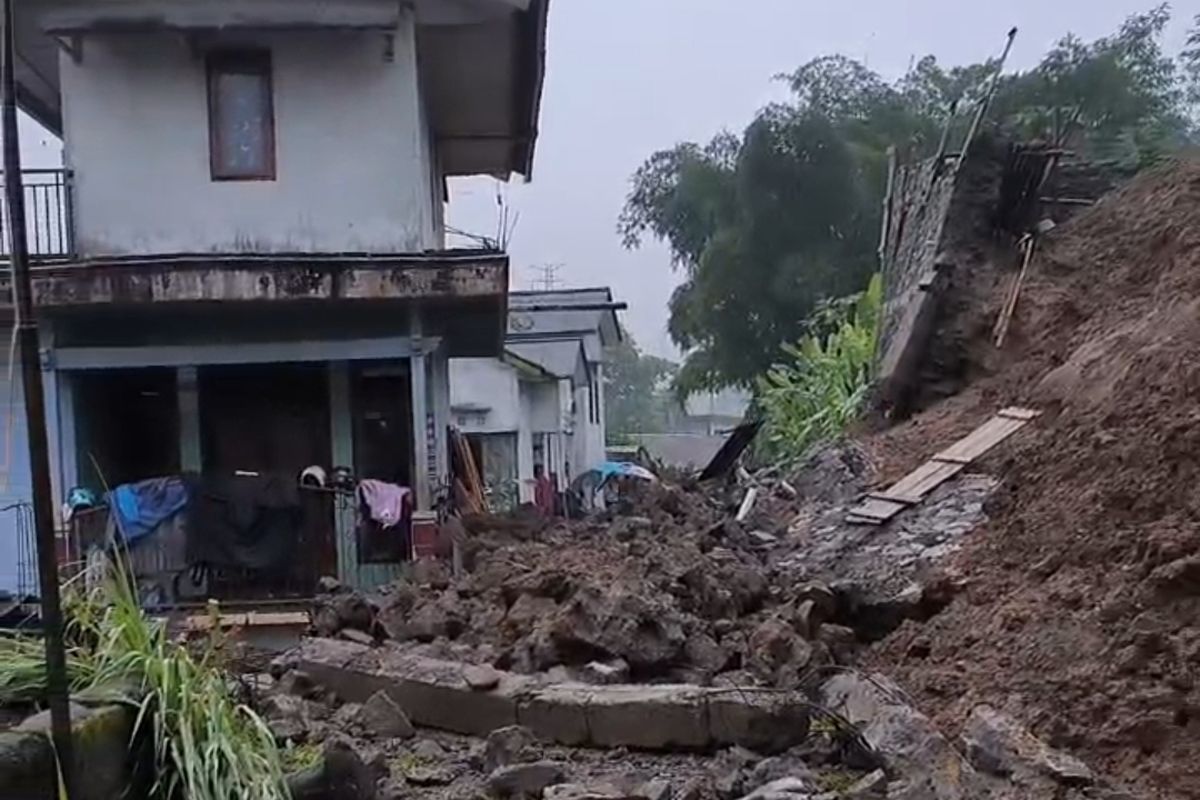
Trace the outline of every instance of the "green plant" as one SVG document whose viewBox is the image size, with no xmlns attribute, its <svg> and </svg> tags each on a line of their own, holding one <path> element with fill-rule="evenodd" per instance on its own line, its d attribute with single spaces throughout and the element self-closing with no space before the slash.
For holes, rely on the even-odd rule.
<svg viewBox="0 0 1200 800">
<path fill-rule="evenodd" d="M 765 449 L 769 457 L 790 461 L 802 459 L 814 446 L 838 436 L 859 415 L 869 390 L 876 340 L 877 321 L 882 308 L 882 281 L 878 275 L 872 278 L 866 291 L 852 298 L 832 302 L 817 311 L 810 323 L 813 332 L 798 343 L 783 348 L 790 361 L 774 365 L 758 382 L 758 402 L 766 422 Z"/>
<path fill-rule="evenodd" d="M 72 690 L 127 687 L 126 699 L 137 706 L 136 737 L 147 736 L 153 747 L 156 780 L 150 794 L 157 800 L 286 800 L 288 796 L 280 752 L 267 725 L 249 708 L 235 701 L 227 676 L 212 663 L 213 646 L 195 657 L 182 645 L 170 640 L 163 624 L 148 617 L 141 608 L 123 563 L 119 561 L 92 590 L 69 592 L 65 605 Z M 11 638 L 0 645 L 0 700 L 37 698 L 45 693 L 45 675 L 40 640 Z"/>
</svg>

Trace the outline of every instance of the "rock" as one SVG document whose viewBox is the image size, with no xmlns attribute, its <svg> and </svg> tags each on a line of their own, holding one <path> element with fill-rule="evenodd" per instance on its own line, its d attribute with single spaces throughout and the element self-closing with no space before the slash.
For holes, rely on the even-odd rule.
<svg viewBox="0 0 1200 800">
<path fill-rule="evenodd" d="M 836 663 L 847 664 L 852 662 L 858 647 L 857 634 L 852 628 L 838 625 L 823 624 L 817 636 L 818 640 L 828 647 Z"/>
<path fill-rule="evenodd" d="M 475 691 L 489 691 L 496 688 L 500 682 L 501 676 L 496 670 L 488 666 L 470 665 L 464 669 L 463 676 L 469 686 Z"/>
<path fill-rule="evenodd" d="M 810 782 L 802 778 L 794 777 L 789 777 L 773 781 L 744 796 L 741 800 L 810 800 L 815 789 Z"/>
<path fill-rule="evenodd" d="M 821 620 L 814 601 L 809 599 L 797 603 L 792 615 L 792 624 L 801 637 L 807 640 L 812 640 L 816 638 L 820 629 Z"/>
<path fill-rule="evenodd" d="M 732 800 L 742 795 L 746 778 L 744 772 L 740 769 L 736 769 L 723 774 L 714 781 L 713 788 L 717 796 L 723 800 Z"/>
<path fill-rule="evenodd" d="M 349 641 L 370 646 L 375 644 L 375 639 L 371 635 L 360 630 L 350 628 L 346 628 L 339 631 L 339 637 Z"/>
<path fill-rule="evenodd" d="M 284 677 L 289 671 L 293 670 L 298 666 L 299 660 L 298 652 L 295 650 L 290 650 L 276 656 L 269 662 L 268 669 L 269 674 L 278 680 Z"/>
<path fill-rule="evenodd" d="M 684 648 L 685 655 L 689 663 L 710 675 L 714 675 L 722 671 L 730 661 L 730 654 L 710 636 L 704 633 L 695 633 L 687 639 Z"/>
<path fill-rule="evenodd" d="M 410 748 L 410 752 L 416 757 L 423 761 L 436 763 L 445 759 L 447 754 L 444 748 L 439 744 L 432 740 L 425 739 L 417 743 Z"/>
<path fill-rule="evenodd" d="M 377 796 L 378 800 L 407 800 L 410 794 L 408 786 L 405 780 L 401 779 L 383 781 L 379 786 L 377 792 Z"/>
<path fill-rule="evenodd" d="M 310 722 L 304 700 L 298 697 L 286 694 L 274 694 L 264 700 L 262 711 L 265 720 L 277 740 L 281 742 L 289 740 L 302 741 L 307 735 L 310 729 Z"/>
<path fill-rule="evenodd" d="M 633 797 L 643 800 L 671 800 L 671 784 L 664 780 L 650 780 L 639 785 L 632 793 Z"/>
<path fill-rule="evenodd" d="M 466 627 L 453 599 L 443 596 L 436 600 L 420 605 L 391 636 L 399 641 L 414 640 L 421 642 L 431 642 L 439 638 L 456 639 Z"/>
<path fill-rule="evenodd" d="M 677 662 L 686 640 L 681 620 L 661 603 L 611 587 L 602 590 L 590 586 L 580 588 L 567 602 L 561 605 L 549 623 L 548 634 L 559 652 L 601 653 L 626 659 L 632 667 L 652 671 L 665 669 Z"/>
<path fill-rule="evenodd" d="M 608 685 L 628 682 L 630 673 L 629 664 L 621 658 L 610 662 L 593 661 L 585 665 L 581 671 L 581 676 L 586 682 L 601 685 Z"/>
<path fill-rule="evenodd" d="M 813 777 L 811 772 L 802 759 L 786 756 L 771 757 L 761 760 L 753 768 L 750 774 L 749 781 L 750 785 L 761 786 L 785 778 L 799 778 L 811 782 Z"/>
<path fill-rule="evenodd" d="M 308 673 L 294 669 L 290 669 L 282 675 L 277 684 L 277 690 L 282 693 L 306 699 L 314 699 L 320 696 L 322 690 Z"/>
<path fill-rule="evenodd" d="M 762 530 L 756 530 L 747 535 L 752 546 L 763 548 L 769 548 L 778 543 L 778 537 Z"/>
<path fill-rule="evenodd" d="M 419 765 L 406 768 L 405 777 L 408 783 L 414 786 L 443 786 L 452 783 L 455 777 L 453 773 L 444 767 L 436 766 L 426 766 Z"/>
<path fill-rule="evenodd" d="M 521 594 L 507 610 L 504 621 L 505 627 L 517 633 L 524 634 L 530 632 L 538 621 L 549 618 L 557 609 L 558 605 L 553 598 L 531 594 Z"/>
<path fill-rule="evenodd" d="M 543 796 L 547 800 L 634 800 L 630 794 L 611 784 L 592 784 L 562 783 L 545 788 Z"/>
<path fill-rule="evenodd" d="M 783 668 L 802 669 L 808 664 L 812 653 L 811 646 L 797 635 L 791 626 L 776 618 L 767 620 L 758 626 L 751 635 L 748 643 L 747 666 L 754 673 L 765 680 L 773 680 Z"/>
<path fill-rule="evenodd" d="M 548 760 L 501 767 L 490 774 L 487 780 L 488 790 L 495 796 L 500 798 L 533 799 L 540 798 L 547 787 L 562 782 L 564 773 L 560 764 Z"/>
<path fill-rule="evenodd" d="M 426 557 L 418 560 L 412 566 L 412 577 L 413 583 L 419 586 L 427 586 L 439 591 L 446 589 L 450 585 L 451 577 L 447 564 L 440 560 Z"/>
<path fill-rule="evenodd" d="M 1166 594 L 1185 596 L 1192 596 L 1200 594 L 1200 556 L 1189 556 L 1171 562 L 1156 568 L 1151 573 L 1149 577 L 1150 582 L 1160 591 Z"/>
<path fill-rule="evenodd" d="M 631 541 L 640 533 L 647 532 L 652 528 L 653 522 L 648 517 L 633 516 L 618 518 L 609 526 L 608 535 L 619 541 L 626 542 Z"/>
<path fill-rule="evenodd" d="M 989 773 L 1012 778 L 1019 782 L 1028 782 L 1040 776 L 1068 786 L 1090 785 L 1095 779 L 1091 770 L 1078 759 L 1050 747 L 1015 720 L 989 706 L 980 705 L 973 710 L 965 726 L 962 737 L 968 758 L 975 767 Z"/>
<path fill-rule="evenodd" d="M 341 739 L 332 739 L 325 744 L 321 765 L 288 777 L 288 789 L 292 800 L 376 800 L 377 779 L 348 742 Z"/>
<path fill-rule="evenodd" d="M 536 740 L 530 729 L 520 726 L 507 726 L 493 731 L 487 738 L 484 749 L 484 770 L 490 773 L 500 768 L 531 759 L 534 754 Z"/>
<path fill-rule="evenodd" d="M 330 576 L 323 576 L 318 580 L 317 589 L 318 593 L 323 594 L 332 594 L 338 592 L 343 586 L 336 577 Z"/>
<path fill-rule="evenodd" d="M 312 624 L 318 636 L 330 638 L 346 627 L 366 632 L 371 630 L 375 621 L 375 610 L 358 592 L 339 592 L 334 594 L 325 594 L 317 596 L 312 617 Z"/>
<path fill-rule="evenodd" d="M 987 794 L 986 781 L 951 745 L 928 718 L 905 703 L 903 692 L 885 676 L 844 673 L 831 678 L 821 687 L 819 703 L 857 728 L 864 742 L 885 762 L 874 767 L 884 766 L 894 779 L 888 788 L 888 800 L 970 800 Z"/>
<path fill-rule="evenodd" d="M 882 800 L 887 794 L 888 777 L 885 771 L 880 768 L 863 777 L 850 787 L 841 793 L 840 797 L 844 800 Z"/>
<path fill-rule="evenodd" d="M 334 726 L 348 730 L 357 728 L 358 724 L 358 716 L 362 708 L 362 704 L 352 703 L 347 703 L 338 708 L 332 716 L 331 722 Z"/>
<path fill-rule="evenodd" d="M 695 777 L 686 781 L 682 786 L 675 799 L 676 800 L 710 800 L 714 793 L 712 787 L 703 778 Z"/>
<path fill-rule="evenodd" d="M 379 738 L 410 738 L 415 734 L 415 730 L 407 715 L 393 699 L 386 692 L 378 691 L 363 704 L 356 717 L 357 723 L 368 735 Z"/>
</svg>

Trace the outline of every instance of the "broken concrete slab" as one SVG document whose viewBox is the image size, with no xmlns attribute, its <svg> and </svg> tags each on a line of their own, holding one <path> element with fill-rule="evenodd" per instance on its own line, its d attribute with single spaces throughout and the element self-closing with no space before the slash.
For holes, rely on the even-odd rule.
<svg viewBox="0 0 1200 800">
<path fill-rule="evenodd" d="M 517 723 L 517 698 L 535 685 L 531 679 L 502 672 L 497 687 L 490 692 L 478 692 L 471 687 L 463 675 L 463 665 L 416 656 L 388 648 L 374 649 L 342 641 L 311 639 L 303 641 L 298 658 L 305 671 L 346 701 L 363 702 L 376 692 L 385 691 L 408 715 L 415 724 L 471 735 L 485 736 L 494 729 Z"/>
<path fill-rule="evenodd" d="M 707 700 L 709 732 L 716 745 L 738 745 L 766 754 L 780 752 L 804 741 L 808 736 L 810 725 L 810 705 L 802 696 L 793 693 L 734 688 L 723 689 L 715 688 L 708 692 Z"/>
<path fill-rule="evenodd" d="M 497 688 L 486 692 L 476 691 L 463 676 L 463 664 L 420 657 L 392 648 L 371 649 L 346 642 L 306 640 L 299 656 L 303 669 L 347 701 L 362 701 L 381 690 L 399 705 L 415 724 L 470 735 L 486 736 L 496 729 L 519 724 L 528 728 L 539 740 L 572 746 L 627 747 L 651 750 L 705 749 L 720 745 L 742 745 L 768 751 L 790 747 L 806 738 L 809 719 L 805 698 L 798 693 L 775 691 L 767 692 L 690 685 L 597 685 L 567 682 L 543 687 L 534 678 L 497 671 Z"/>
</svg>

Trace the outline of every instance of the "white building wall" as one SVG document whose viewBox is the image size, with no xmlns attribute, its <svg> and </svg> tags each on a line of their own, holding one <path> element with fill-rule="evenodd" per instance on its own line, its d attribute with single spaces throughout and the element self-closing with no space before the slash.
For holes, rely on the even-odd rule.
<svg viewBox="0 0 1200 800">
<path fill-rule="evenodd" d="M 439 246 L 433 148 L 418 86 L 414 27 L 408 18 L 397 31 L 389 57 L 385 37 L 378 32 L 302 31 L 220 35 L 212 45 L 266 47 L 272 54 L 277 176 L 275 181 L 213 181 L 210 174 L 207 75 L 204 51 L 174 33 L 105 33 L 86 37 L 80 63 L 65 53 L 61 56 L 66 165 L 75 171 L 76 240 L 83 256 L 186 252 L 409 252 Z"/>
<path fill-rule="evenodd" d="M 517 373 L 514 368 L 496 359 L 482 358 L 450 359 L 450 403 L 452 410 L 452 422 L 465 433 L 496 433 L 517 431 L 522 417 Z M 466 406 L 488 407 L 486 411 L 463 411 Z"/>
</svg>

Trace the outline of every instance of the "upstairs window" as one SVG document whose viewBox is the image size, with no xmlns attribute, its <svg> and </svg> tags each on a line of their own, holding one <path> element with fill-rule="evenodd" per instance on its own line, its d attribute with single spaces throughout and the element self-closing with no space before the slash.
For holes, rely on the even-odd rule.
<svg viewBox="0 0 1200 800">
<path fill-rule="evenodd" d="M 213 180 L 275 180 L 274 118 L 270 53 L 265 51 L 215 52 L 208 57 L 208 91 L 211 176 Z"/>
</svg>

